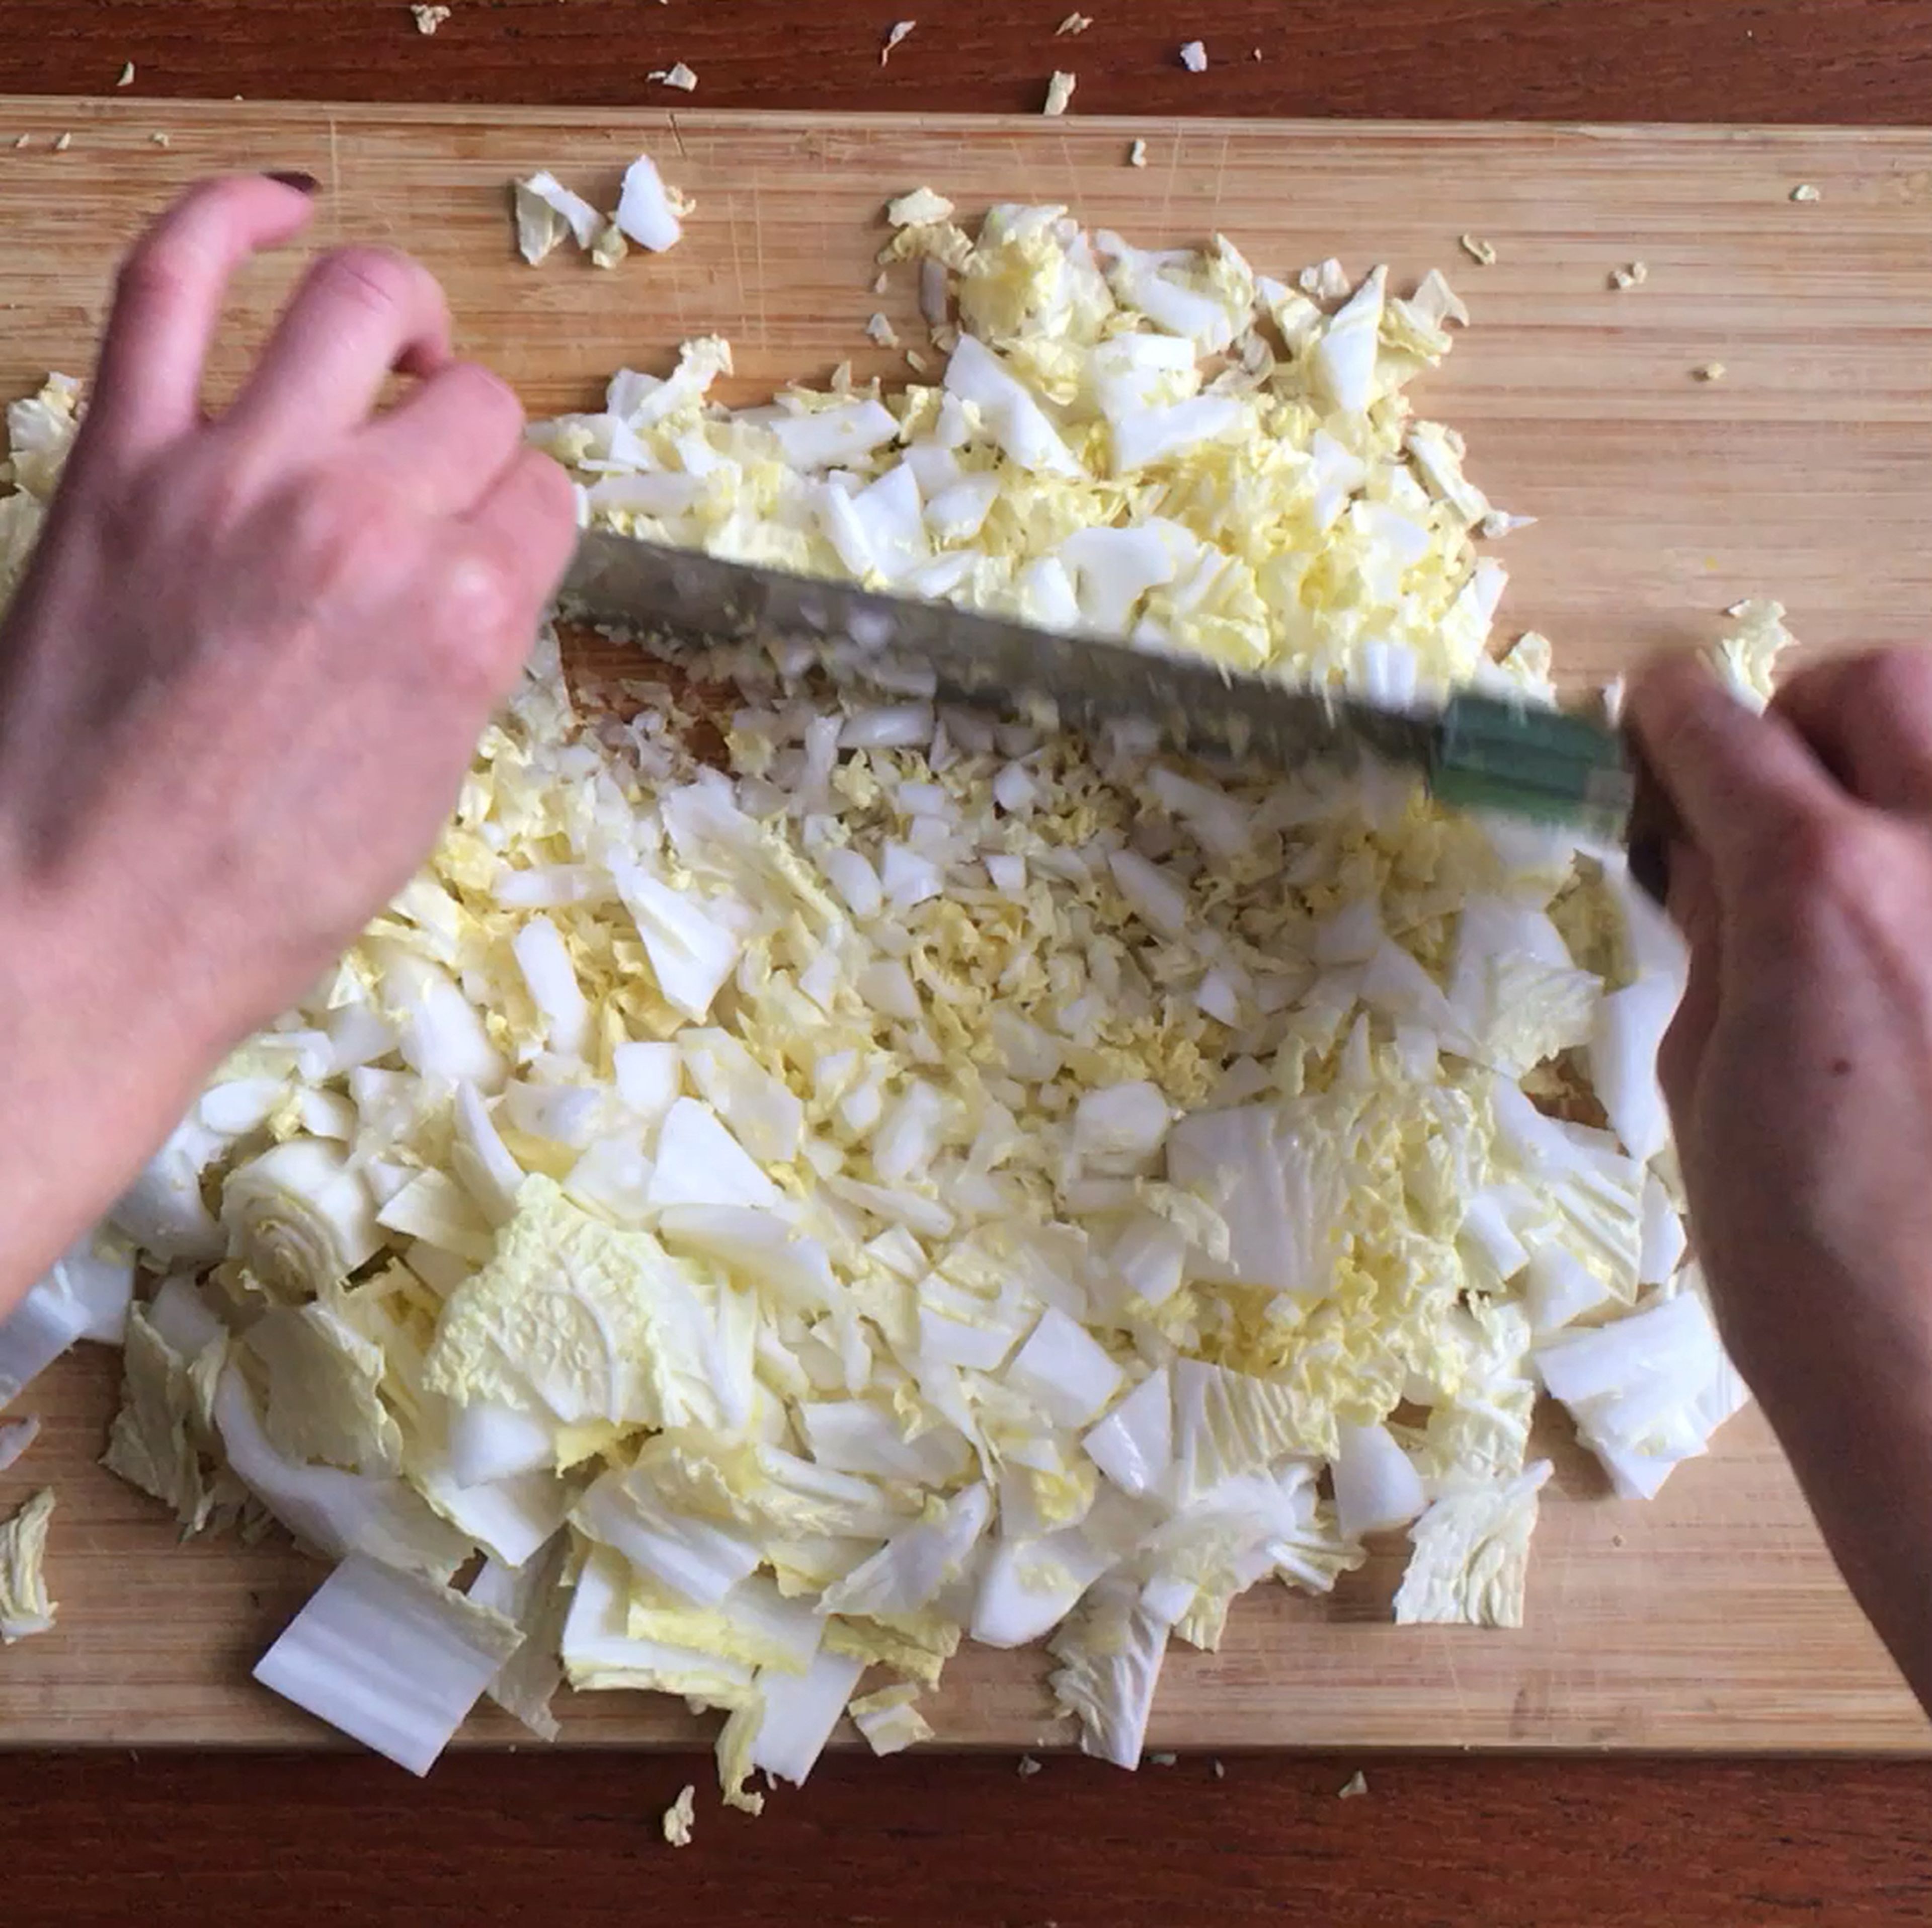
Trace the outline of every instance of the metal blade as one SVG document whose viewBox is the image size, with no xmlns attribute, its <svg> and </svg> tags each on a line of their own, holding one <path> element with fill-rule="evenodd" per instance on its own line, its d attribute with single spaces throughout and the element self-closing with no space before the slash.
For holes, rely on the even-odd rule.
<svg viewBox="0 0 1932 1928">
<path fill-rule="evenodd" d="M 559 596 L 561 607 L 594 622 L 621 628 L 666 652 L 736 642 L 806 643 L 833 673 L 892 691 L 1016 713 L 1031 721 L 1094 733 L 1117 721 L 1151 726 L 1164 745 L 1192 756 L 1258 761 L 1286 770 L 1313 757 L 1346 762 L 1364 745 L 1390 760 L 1427 765 L 1441 721 L 1226 671 L 1209 662 L 1031 628 L 936 602 L 911 600 L 594 531 L 585 532 Z"/>
</svg>

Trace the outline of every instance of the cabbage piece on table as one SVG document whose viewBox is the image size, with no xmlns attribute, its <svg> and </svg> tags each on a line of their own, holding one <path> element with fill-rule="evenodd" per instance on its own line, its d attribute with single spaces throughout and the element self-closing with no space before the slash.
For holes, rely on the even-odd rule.
<svg viewBox="0 0 1932 1928">
<path fill-rule="evenodd" d="M 0 1524 L 0 1644 L 10 1645 L 20 1639 L 48 1632 L 54 1627 L 58 1608 L 49 1596 L 44 1568 L 49 1529 L 56 1503 L 52 1489 L 44 1489 L 34 1495 L 7 1521 Z"/>
</svg>

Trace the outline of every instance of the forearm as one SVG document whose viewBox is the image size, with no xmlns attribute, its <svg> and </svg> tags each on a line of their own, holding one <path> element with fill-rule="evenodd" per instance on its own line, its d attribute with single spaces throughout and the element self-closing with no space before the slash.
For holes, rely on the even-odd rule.
<svg viewBox="0 0 1932 1928">
<path fill-rule="evenodd" d="M 1810 1333 L 1804 1359 L 1796 1345 L 1786 1366 L 1760 1375 L 1760 1396 L 1848 1585 L 1922 1704 L 1932 1711 L 1932 1339 L 1918 1320 L 1886 1319 L 1884 1332 L 1850 1333 L 1848 1326 L 1870 1318 L 1839 1302 L 1839 1309 L 1820 1313 L 1836 1330 Z M 1916 1292 L 1894 1303 L 1918 1303 Z"/>
<path fill-rule="evenodd" d="M 0 892 L 0 928 L 8 932 L 0 982 L 0 1317 L 3 1317 L 74 1238 L 104 1213 L 177 1120 L 218 1046 L 200 1017 L 159 990 L 159 979 L 142 970 L 139 953 L 93 920 L 24 903 L 19 894 Z"/>
</svg>

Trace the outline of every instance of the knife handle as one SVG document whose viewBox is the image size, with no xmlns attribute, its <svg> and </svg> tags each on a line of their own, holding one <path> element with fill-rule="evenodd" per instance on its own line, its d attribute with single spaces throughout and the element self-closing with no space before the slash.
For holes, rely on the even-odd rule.
<svg viewBox="0 0 1932 1928">
<path fill-rule="evenodd" d="M 1547 822 L 1577 826 L 1608 841 L 1622 835 L 1633 803 L 1632 773 L 1620 734 L 1590 718 L 1506 697 L 1464 693 L 1454 697 L 1442 712 L 1428 751 L 1427 778 L 1432 793 L 1453 807 L 1498 810 Z"/>
</svg>

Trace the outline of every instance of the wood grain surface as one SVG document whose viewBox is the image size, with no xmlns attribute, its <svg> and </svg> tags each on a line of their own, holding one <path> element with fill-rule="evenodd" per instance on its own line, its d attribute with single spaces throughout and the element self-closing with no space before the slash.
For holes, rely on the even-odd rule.
<svg viewBox="0 0 1932 1928">
<path fill-rule="evenodd" d="M 314 1928 L 319 1924 L 470 1928 L 480 1923 L 566 1921 L 574 1928 L 1904 1928 L 1932 1917 L 1932 1765 L 1454 1760 L 1266 1756 L 1187 1756 L 1130 1780 L 1083 1759 L 1052 1759 L 1024 1780 L 1012 1755 L 828 1761 L 756 1822 L 718 1811 L 704 1758 L 597 1755 L 452 1758 L 421 1786 L 383 1764 L 337 1758 L 143 1755 L 0 1759 L 0 1852 L 8 1927 Z M 682 1786 L 701 1789 L 694 1844 L 670 1850 L 657 1824 Z M 1366 1795 L 1336 1798 L 1357 1768 L 1366 1768 Z"/>
<path fill-rule="evenodd" d="M 1932 0 L 1191 0 L 1180 7 L 1138 0 L 1081 0 L 1094 25 L 1076 38 L 1055 38 L 1067 0 L 452 0 L 452 18 L 426 39 L 399 0 L 9 0 L 0 19 L 0 91 L 109 94 L 130 59 L 132 96 L 531 103 L 636 107 L 666 97 L 648 74 L 682 60 L 699 76 L 691 106 L 847 111 L 1036 112 L 1055 67 L 1078 73 L 1074 113 L 1324 115 L 1420 118 L 1932 123 Z M 890 22 L 912 14 L 919 26 L 881 69 L 878 55 Z M 1210 55 L 1204 73 L 1185 71 L 1178 49 L 1198 37 Z"/>
<path fill-rule="evenodd" d="M 448 289 L 464 340 L 545 412 L 586 400 L 622 361 L 661 367 L 680 336 L 716 328 L 738 345 L 738 391 L 756 395 L 862 348 L 883 195 L 932 181 L 972 211 L 998 199 L 1048 193 L 1152 245 L 1228 232 L 1259 265 L 1282 272 L 1331 250 L 1414 277 L 1473 229 L 1497 249 L 1496 265 L 1461 272 L 1480 322 L 1422 397 L 1471 436 L 1472 472 L 1509 505 L 1544 518 L 1504 550 L 1520 577 L 1508 620 L 1547 631 L 1573 677 L 1601 681 L 1663 637 L 1710 637 L 1735 598 L 1778 592 L 1817 646 L 1913 637 L 1932 594 L 1932 558 L 1913 539 L 1932 497 L 1922 318 L 1932 307 L 1932 140 L 1917 136 L 1146 123 L 1154 164 L 1128 168 L 1120 124 L 855 118 L 176 106 L 160 150 L 142 106 L 0 102 L 0 388 L 17 389 L 86 350 L 118 245 L 182 178 L 273 160 L 324 182 L 319 238 L 376 236 L 417 253 Z M 1156 1702 L 1150 1744 L 1923 1750 L 1932 1735 L 1843 1592 L 1760 1421 L 1747 1417 L 1652 1506 L 1617 1506 L 1558 1430 L 1559 1488 L 1545 1504 L 1525 1633 L 1391 1630 L 1385 1623 L 1400 1550 L 1321 1603 L 1262 1589 L 1243 1603 L 1219 1655 L 1176 1654 Z M 0 1660 L 0 1738 L 30 1741 L 263 1742 L 313 1738 L 314 1724 L 248 1683 L 247 1670 L 315 1578 L 284 1556 L 219 1543 L 177 1550 L 154 1510 L 92 1468 L 109 1387 L 82 1363 L 49 1388 L 52 1438 L 7 1483 L 52 1480 L 63 1498 L 55 1573 L 69 1608 L 63 1630 Z M 622 161 L 646 146 L 698 204 L 680 247 L 608 274 L 562 256 L 533 271 L 511 253 L 504 182 L 538 161 L 608 198 Z M 934 1722 L 953 1743 L 1060 1745 L 1036 1657 L 973 1649 L 950 1670 Z M 572 1705 L 572 1738 L 619 1742 L 688 1736 L 690 1720 L 662 1698 L 598 1695 Z M 250 279 L 224 338 L 217 382 L 232 378 L 296 263 L 287 259 Z M 1612 290 L 1609 268 L 1635 256 L 1651 263 L 1641 291 Z M 911 274 L 884 302 L 912 335 Z M 1693 366 L 1720 358 L 1730 371 L 1718 385 L 1694 380 Z M 860 370 L 904 375 L 898 358 L 874 351 Z M 1824 198 L 1794 205 L 1798 180 Z"/>
</svg>

